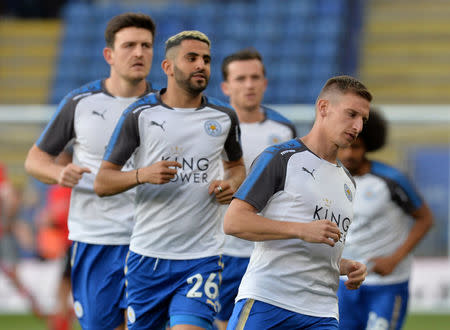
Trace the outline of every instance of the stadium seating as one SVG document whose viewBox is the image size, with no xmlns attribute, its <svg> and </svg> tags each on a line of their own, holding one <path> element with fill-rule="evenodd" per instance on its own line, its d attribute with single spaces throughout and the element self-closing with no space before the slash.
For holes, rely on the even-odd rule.
<svg viewBox="0 0 450 330">
<path fill-rule="evenodd" d="M 344 46 L 344 40 L 349 37 L 351 20 L 346 14 L 346 8 L 353 2 L 349 0 L 285 0 L 281 3 L 273 0 L 193 1 L 172 0 L 165 3 L 136 5 L 129 7 L 119 4 L 104 5 L 72 1 L 64 8 L 62 15 L 65 26 L 57 68 L 53 82 L 53 90 L 49 103 L 58 103 L 67 92 L 83 83 L 108 75 L 108 68 L 102 56 L 101 50 L 104 46 L 103 32 L 108 20 L 113 16 L 126 11 L 135 11 L 149 14 L 155 21 L 157 25 L 153 66 L 149 79 L 157 87 L 164 87 L 166 79 L 160 67 L 164 50 L 164 41 L 170 36 L 183 30 L 196 29 L 206 33 L 212 41 L 212 71 L 208 94 L 224 99 L 220 89 L 221 76 L 220 65 L 224 57 L 230 53 L 246 47 L 253 47 L 260 51 L 264 58 L 270 83 L 270 89 L 265 98 L 265 103 L 314 103 L 315 94 L 330 75 L 347 73 L 341 65 L 341 58 L 351 56 Z"/>
</svg>

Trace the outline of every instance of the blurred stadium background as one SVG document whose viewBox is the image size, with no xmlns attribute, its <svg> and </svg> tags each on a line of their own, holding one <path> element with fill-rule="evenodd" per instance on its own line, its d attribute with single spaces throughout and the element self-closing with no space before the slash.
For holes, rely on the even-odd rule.
<svg viewBox="0 0 450 330">
<path fill-rule="evenodd" d="M 384 112 L 391 125 L 388 146 L 372 156 L 397 166 L 408 173 L 431 206 L 435 216 L 435 226 L 416 250 L 416 260 L 412 280 L 410 309 L 412 313 L 446 314 L 450 320 L 450 271 L 449 212 L 450 78 L 450 1 L 446 0 L 194 0 L 85 0 L 1 0 L 0 10 L 0 162 L 7 166 L 11 180 L 23 192 L 24 204 L 21 219 L 33 228 L 34 214 L 39 207 L 45 187 L 28 178 L 24 173 L 23 162 L 27 151 L 39 134 L 58 103 L 67 92 L 91 80 L 108 76 L 108 67 L 101 54 L 104 46 L 103 32 L 107 22 L 112 16 L 127 11 L 143 12 L 150 15 L 157 24 L 153 64 L 149 79 L 156 88 L 164 87 L 165 78 L 160 66 L 163 57 L 164 41 L 170 36 L 182 30 L 197 29 L 207 34 L 212 42 L 212 75 L 207 94 L 225 100 L 220 90 L 220 67 L 222 59 L 231 52 L 251 46 L 260 51 L 264 57 L 269 83 L 264 102 L 281 111 L 295 122 L 301 135 L 307 131 L 312 121 L 314 98 L 328 77 L 339 74 L 349 74 L 360 78 L 374 94 L 374 104 Z M 20 276 L 39 296 L 45 308 L 52 309 L 58 265 L 56 261 L 36 262 L 32 251 L 23 251 L 23 261 L 19 266 Z M 0 313 L 26 313 L 28 305 L 10 286 L 0 273 Z M 0 329 L 11 329 L 4 326 L 0 314 Z M 407 329 L 414 329 L 409 321 Z"/>
</svg>

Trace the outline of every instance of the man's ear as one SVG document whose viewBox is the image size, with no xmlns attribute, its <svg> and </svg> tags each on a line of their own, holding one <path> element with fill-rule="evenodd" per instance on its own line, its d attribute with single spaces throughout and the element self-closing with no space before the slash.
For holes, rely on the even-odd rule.
<svg viewBox="0 0 450 330">
<path fill-rule="evenodd" d="M 111 48 L 107 47 L 106 46 L 103 50 L 103 55 L 105 59 L 106 62 L 110 65 L 114 64 L 113 63 L 113 50 Z"/>
<path fill-rule="evenodd" d="M 319 116 L 324 117 L 327 115 L 328 111 L 329 101 L 325 99 L 319 99 L 317 103 L 317 109 Z"/>
<path fill-rule="evenodd" d="M 221 88 L 224 95 L 229 96 L 230 96 L 230 94 L 228 82 L 224 81 L 221 84 Z"/>
<path fill-rule="evenodd" d="M 166 58 L 161 63 L 162 70 L 164 71 L 167 76 L 173 75 L 173 65 L 172 61 Z"/>
</svg>

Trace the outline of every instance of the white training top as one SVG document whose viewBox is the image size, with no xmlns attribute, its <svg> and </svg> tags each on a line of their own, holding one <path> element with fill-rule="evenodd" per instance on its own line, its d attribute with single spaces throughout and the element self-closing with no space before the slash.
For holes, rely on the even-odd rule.
<svg viewBox="0 0 450 330">
<path fill-rule="evenodd" d="M 204 96 L 201 105 L 198 109 L 174 109 L 164 104 L 159 93 L 142 98 L 127 109 L 114 132 L 105 155 L 105 160 L 121 165 L 135 152 L 136 168 L 145 167 L 162 160 L 178 161 L 182 166 L 173 180 L 169 183 L 160 185 L 147 183 L 137 186 L 135 225 L 130 244 L 130 249 L 139 254 L 147 256 L 168 259 L 193 259 L 222 254 L 224 236 L 221 228 L 222 210 L 214 195 L 207 194 L 211 181 L 221 179 L 222 160 L 229 161 L 239 160 L 242 156 L 239 127 L 236 114 L 228 105 Z"/>
<path fill-rule="evenodd" d="M 327 219 L 337 224 L 341 232 L 341 241 L 337 242 L 334 247 L 325 244 L 309 243 L 299 239 L 291 239 L 256 242 L 251 256 L 249 265 L 241 283 L 236 301 L 246 298 L 256 299 L 294 312 L 313 316 L 338 318 L 338 303 L 336 294 L 339 281 L 341 255 L 344 245 L 346 234 L 353 217 L 352 201 L 355 191 L 355 186 L 348 172 L 341 166 L 330 163 L 318 157 L 299 141 L 295 139 L 282 144 L 267 148 L 256 160 L 247 178 L 234 197 L 250 203 L 265 217 L 275 220 L 308 223 L 316 220 Z"/>
<path fill-rule="evenodd" d="M 348 234 L 343 257 L 356 260 L 371 266 L 368 260 L 375 257 L 391 255 L 406 239 L 414 220 L 410 214 L 422 206 L 423 202 L 421 198 L 407 178 L 396 169 L 385 164 L 373 161 L 371 165 L 371 171 L 363 176 L 354 176 L 357 186 L 354 206 L 354 221 Z M 370 272 L 364 281 L 364 285 L 377 284 L 375 285 L 400 283 L 408 280 L 411 272 L 412 254 L 410 254 L 400 262 L 391 274 L 383 276 Z"/>
<path fill-rule="evenodd" d="M 122 194 L 101 198 L 94 193 L 93 186 L 94 180 L 100 166 L 109 139 L 122 113 L 136 98 L 121 98 L 112 96 L 106 91 L 103 81 L 97 80 L 71 92 L 63 100 L 42 134 L 36 143 L 40 149 L 54 156 L 58 155 L 70 141 L 73 141 L 73 163 L 80 166 L 89 168 L 92 173 L 84 173 L 81 180 L 72 190 L 69 215 L 68 219 L 69 239 L 90 244 L 113 245 L 124 245 L 129 244 L 133 223 L 135 189 Z M 133 166 L 133 162 L 130 158 L 123 170 L 130 170 Z M 150 91 L 149 86 L 146 95 Z"/>
<path fill-rule="evenodd" d="M 249 171 L 250 167 L 254 160 L 263 150 L 269 146 L 290 140 L 296 137 L 296 129 L 292 122 L 274 110 L 266 107 L 261 107 L 261 111 L 263 111 L 265 120 L 254 123 L 240 123 L 241 131 L 241 137 L 244 160 L 247 174 Z M 249 258 L 254 246 L 254 242 L 244 240 L 234 236 L 226 235 L 224 249 L 224 254 L 231 256 L 245 258 Z"/>
</svg>

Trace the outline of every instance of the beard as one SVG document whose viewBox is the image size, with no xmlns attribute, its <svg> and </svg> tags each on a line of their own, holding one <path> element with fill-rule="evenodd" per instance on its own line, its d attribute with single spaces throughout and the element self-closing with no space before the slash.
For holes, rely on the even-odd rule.
<svg viewBox="0 0 450 330">
<path fill-rule="evenodd" d="M 174 67 L 174 77 L 178 85 L 188 92 L 188 93 L 192 95 L 196 95 L 200 94 L 204 90 L 205 90 L 209 82 L 209 78 L 204 70 L 194 72 L 188 75 L 187 75 L 175 66 Z M 203 82 L 196 82 L 192 81 L 192 76 L 199 73 L 203 73 L 205 81 Z"/>
</svg>

